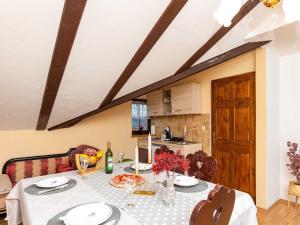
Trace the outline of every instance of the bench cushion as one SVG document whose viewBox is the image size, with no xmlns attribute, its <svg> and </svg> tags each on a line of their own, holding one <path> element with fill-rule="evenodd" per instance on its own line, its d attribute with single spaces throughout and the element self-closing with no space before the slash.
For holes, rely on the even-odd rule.
<svg viewBox="0 0 300 225">
<path fill-rule="evenodd" d="M 60 172 L 59 169 L 62 165 L 67 167 L 71 167 L 69 156 L 66 156 L 62 157 L 51 158 L 41 159 L 29 160 L 13 162 L 8 165 L 6 169 L 6 173 L 9 177 L 13 185 L 14 185 L 20 180 L 24 178 L 26 178 L 44 175 L 52 174 Z"/>
</svg>

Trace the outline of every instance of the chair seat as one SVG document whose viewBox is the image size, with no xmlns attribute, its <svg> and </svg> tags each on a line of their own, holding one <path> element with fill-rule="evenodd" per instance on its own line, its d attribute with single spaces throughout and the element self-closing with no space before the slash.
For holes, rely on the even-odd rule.
<svg viewBox="0 0 300 225">
<path fill-rule="evenodd" d="M 0 177 L 0 213 L 5 210 L 6 206 L 5 205 L 5 199 L 8 194 L 12 188 L 12 184 L 7 174 L 1 174 Z"/>
</svg>

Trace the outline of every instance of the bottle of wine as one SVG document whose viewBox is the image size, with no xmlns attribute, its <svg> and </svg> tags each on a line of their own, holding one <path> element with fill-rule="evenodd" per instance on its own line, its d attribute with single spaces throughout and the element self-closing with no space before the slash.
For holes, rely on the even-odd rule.
<svg viewBox="0 0 300 225">
<path fill-rule="evenodd" d="M 111 144 L 109 141 L 107 144 L 107 150 L 105 156 L 105 173 L 107 174 L 111 174 L 113 171 L 113 152 L 111 150 Z"/>
</svg>

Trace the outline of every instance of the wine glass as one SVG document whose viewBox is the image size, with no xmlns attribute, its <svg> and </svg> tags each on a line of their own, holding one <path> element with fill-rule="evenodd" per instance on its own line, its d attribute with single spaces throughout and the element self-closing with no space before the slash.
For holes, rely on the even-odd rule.
<svg viewBox="0 0 300 225">
<path fill-rule="evenodd" d="M 85 177 L 85 173 L 87 168 L 88 168 L 90 160 L 88 159 L 90 158 L 81 158 L 80 162 L 82 170 L 83 170 L 83 177 Z"/>
<path fill-rule="evenodd" d="M 120 152 L 118 154 L 118 163 L 122 163 L 124 159 L 124 153 Z M 118 165 L 120 166 L 117 168 L 121 169 L 125 167 L 123 165 Z"/>
<path fill-rule="evenodd" d="M 124 153 L 120 152 L 118 154 L 118 161 L 119 163 L 123 162 L 124 157 Z"/>
<path fill-rule="evenodd" d="M 128 194 L 128 198 L 127 207 L 133 207 L 134 205 L 132 201 L 133 192 L 134 192 L 136 185 L 136 184 L 134 180 L 130 178 L 127 178 L 125 181 L 124 185 L 126 193 Z"/>
</svg>

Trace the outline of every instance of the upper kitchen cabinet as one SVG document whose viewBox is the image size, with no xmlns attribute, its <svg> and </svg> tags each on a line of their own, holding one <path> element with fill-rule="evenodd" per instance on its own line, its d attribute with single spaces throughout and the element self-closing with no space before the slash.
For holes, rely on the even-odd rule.
<svg viewBox="0 0 300 225">
<path fill-rule="evenodd" d="M 160 116 L 164 115 L 164 108 L 163 97 L 163 93 L 160 89 L 159 91 L 156 91 L 149 94 L 148 93 L 146 97 L 147 99 L 148 111 L 148 115 L 151 116 Z"/>
<path fill-rule="evenodd" d="M 177 86 L 171 88 L 171 105 L 172 113 L 173 115 L 192 114 L 199 114 L 201 113 L 200 108 L 200 85 L 196 83 L 190 83 L 186 84 Z"/>
<path fill-rule="evenodd" d="M 157 116 L 172 115 L 195 114 L 200 114 L 200 85 L 196 83 L 189 83 L 173 87 L 169 90 L 161 90 L 153 92 L 147 95 L 148 113 L 149 116 Z"/>
</svg>

